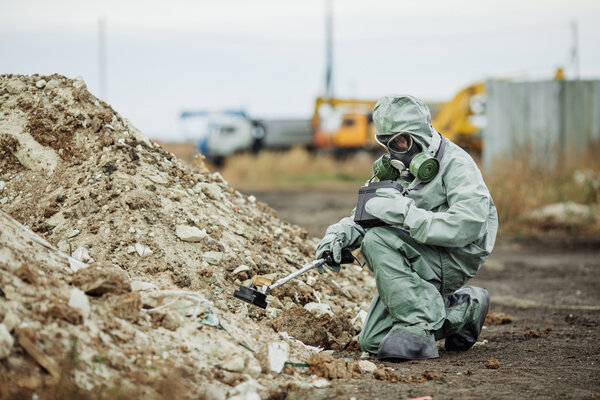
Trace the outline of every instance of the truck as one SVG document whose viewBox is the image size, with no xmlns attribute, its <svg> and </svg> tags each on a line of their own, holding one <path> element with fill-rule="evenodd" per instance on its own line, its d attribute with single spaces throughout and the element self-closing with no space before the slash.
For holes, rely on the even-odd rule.
<svg viewBox="0 0 600 400">
<path fill-rule="evenodd" d="M 258 119 L 252 118 L 243 110 L 226 110 L 208 111 L 200 110 L 198 111 L 185 111 L 181 113 L 180 118 L 185 138 L 194 141 L 199 152 L 206 156 L 209 161 L 217 165 L 222 165 L 226 157 L 235 153 L 244 152 L 250 152 L 257 153 L 263 149 L 278 150 L 284 150 L 295 146 L 312 147 L 313 135 L 309 119 Z"/>
<path fill-rule="evenodd" d="M 318 97 L 315 101 L 314 111 L 311 121 L 314 134 L 314 148 L 323 150 L 330 149 L 340 152 L 375 148 L 377 145 L 374 139 L 375 130 L 372 118 L 372 111 L 377 101 L 369 100 L 349 99 Z"/>
</svg>

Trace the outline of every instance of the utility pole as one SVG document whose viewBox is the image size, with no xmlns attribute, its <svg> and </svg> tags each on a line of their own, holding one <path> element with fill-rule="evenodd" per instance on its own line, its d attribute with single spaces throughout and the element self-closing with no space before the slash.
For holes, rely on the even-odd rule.
<svg viewBox="0 0 600 400">
<path fill-rule="evenodd" d="M 579 80 L 579 60 L 578 37 L 578 25 L 577 20 L 573 20 L 571 24 L 572 36 L 571 61 L 574 67 L 575 79 Z"/>
<path fill-rule="evenodd" d="M 100 18 L 98 22 L 98 68 L 99 90 L 99 96 L 101 100 L 107 101 L 107 78 L 106 43 L 106 22 L 104 18 Z"/>
<path fill-rule="evenodd" d="M 325 96 L 328 98 L 333 98 L 333 84 L 332 80 L 333 68 L 333 21 L 332 0 L 326 0 L 326 45 L 326 65 L 325 88 Z"/>
</svg>

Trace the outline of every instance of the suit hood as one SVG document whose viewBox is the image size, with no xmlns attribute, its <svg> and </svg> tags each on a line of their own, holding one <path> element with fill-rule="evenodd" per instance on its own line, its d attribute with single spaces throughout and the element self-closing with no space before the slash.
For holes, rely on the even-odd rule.
<svg viewBox="0 0 600 400">
<path fill-rule="evenodd" d="M 399 95 L 395 96 L 385 96 L 379 99 L 374 108 L 373 115 L 377 135 L 392 135 L 401 132 L 406 132 L 411 134 L 416 142 L 420 144 L 423 150 L 435 153 L 440 143 L 439 136 L 431 124 L 431 116 L 428 108 L 423 101 L 413 96 L 407 95 Z"/>
</svg>

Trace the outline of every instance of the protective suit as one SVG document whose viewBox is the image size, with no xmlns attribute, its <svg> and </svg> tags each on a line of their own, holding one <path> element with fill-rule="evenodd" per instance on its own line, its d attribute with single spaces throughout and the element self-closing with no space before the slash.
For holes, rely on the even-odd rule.
<svg viewBox="0 0 600 400">
<path fill-rule="evenodd" d="M 393 189 L 379 189 L 376 196 L 366 203 L 366 211 L 385 222 L 386 226 L 364 229 L 348 217 L 329 227 L 317 250 L 317 258 L 326 250 L 332 250 L 336 259 L 338 249 L 359 247 L 375 278 L 378 292 L 372 301 L 359 341 L 363 351 L 375 353 L 382 359 L 421 359 L 439 357 L 435 341 L 446 337 L 446 350 L 466 350 L 474 344 L 480 332 L 489 304 L 489 294 L 483 289 L 463 285 L 474 276 L 493 248 L 498 226 L 496 209 L 478 168 L 470 156 L 459 147 L 443 137 L 431 126 L 429 110 L 422 101 L 411 96 L 382 97 L 375 106 L 373 115 L 378 138 L 403 132 L 409 134 L 425 153 L 440 157 L 439 170 L 434 179 L 425 184 L 415 178 L 411 181 L 398 178 L 405 190 L 404 195 Z"/>
</svg>

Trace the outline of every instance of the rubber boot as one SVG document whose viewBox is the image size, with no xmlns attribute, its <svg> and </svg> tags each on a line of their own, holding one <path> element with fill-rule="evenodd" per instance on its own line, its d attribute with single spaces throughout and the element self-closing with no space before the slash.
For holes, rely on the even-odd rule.
<svg viewBox="0 0 600 400">
<path fill-rule="evenodd" d="M 418 335 L 403 329 L 392 329 L 382 340 L 379 346 L 377 357 L 381 360 L 401 361 L 402 360 L 415 360 L 435 358 L 439 357 L 437 347 L 434 339 L 432 335 L 428 337 Z"/>
<path fill-rule="evenodd" d="M 467 286 L 458 290 L 449 296 L 446 300 L 451 308 L 453 302 L 464 302 L 466 295 L 475 301 L 479 302 L 481 308 L 478 317 L 472 322 L 467 324 L 458 332 L 447 337 L 445 341 L 445 349 L 449 351 L 465 351 L 471 348 L 476 342 L 482 329 L 489 307 L 490 302 L 488 293 L 485 289 L 476 287 Z"/>
</svg>

